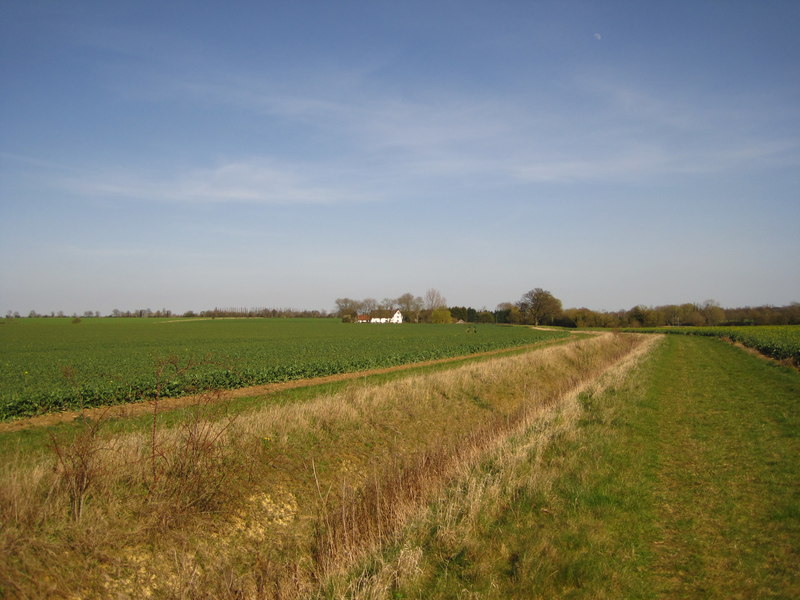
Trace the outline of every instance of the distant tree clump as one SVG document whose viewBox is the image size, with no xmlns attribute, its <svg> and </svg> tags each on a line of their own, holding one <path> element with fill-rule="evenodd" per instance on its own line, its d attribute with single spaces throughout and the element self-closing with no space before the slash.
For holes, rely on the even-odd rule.
<svg viewBox="0 0 800 600">
<path fill-rule="evenodd" d="M 551 325 L 562 315 L 562 303 L 549 292 L 540 288 L 536 288 L 525 293 L 517 304 L 517 306 L 522 316 L 524 322 L 536 326 L 543 324 Z"/>
<path fill-rule="evenodd" d="M 336 309 L 335 314 L 345 322 L 357 322 L 359 315 L 370 315 L 378 311 L 391 311 L 400 310 L 405 322 L 430 322 L 430 316 L 433 309 L 444 306 L 445 300 L 437 290 L 428 290 L 425 299 L 408 292 L 403 294 L 396 298 L 386 297 L 379 301 L 374 298 L 355 299 L 347 297 L 335 299 Z"/>
</svg>

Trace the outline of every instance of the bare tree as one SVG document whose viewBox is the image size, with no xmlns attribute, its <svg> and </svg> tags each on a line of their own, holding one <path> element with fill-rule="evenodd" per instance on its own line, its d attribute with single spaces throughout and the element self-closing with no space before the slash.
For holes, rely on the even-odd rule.
<svg viewBox="0 0 800 600">
<path fill-rule="evenodd" d="M 702 312 L 706 320 L 706 325 L 717 325 L 725 319 L 725 311 L 720 307 L 719 303 L 712 299 L 709 299 L 704 302 L 702 306 Z"/>
<path fill-rule="evenodd" d="M 439 291 L 433 288 L 429 288 L 426 292 L 424 299 L 424 308 L 432 311 L 439 308 L 446 307 L 446 300 Z"/>
<path fill-rule="evenodd" d="M 361 309 L 364 313 L 368 314 L 378 309 L 378 302 L 373 298 L 366 298 L 361 301 Z"/>
<path fill-rule="evenodd" d="M 335 301 L 337 308 L 337 313 L 339 317 L 343 317 L 347 315 L 357 315 L 361 307 L 362 302 L 349 298 L 339 298 Z"/>
<path fill-rule="evenodd" d="M 423 299 L 420 297 L 407 292 L 396 299 L 396 304 L 407 320 L 411 320 L 415 322 L 419 322 L 419 315 L 423 307 Z"/>
<path fill-rule="evenodd" d="M 398 297 L 395 301 L 399 309 L 403 312 L 411 313 L 413 309 L 412 308 L 414 302 L 414 298 L 413 294 L 407 292 Z"/>
<path fill-rule="evenodd" d="M 420 315 L 422 311 L 424 306 L 424 302 L 422 297 L 418 296 L 413 298 L 412 309 L 412 313 L 415 317 L 413 319 L 415 323 L 419 323 Z"/>
<path fill-rule="evenodd" d="M 379 310 L 394 310 L 397 305 L 397 299 L 391 298 L 384 298 L 379 304 Z"/>
</svg>

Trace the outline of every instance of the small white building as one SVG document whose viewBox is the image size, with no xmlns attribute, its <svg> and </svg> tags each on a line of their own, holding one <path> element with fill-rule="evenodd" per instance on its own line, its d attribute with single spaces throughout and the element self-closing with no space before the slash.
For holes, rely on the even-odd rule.
<svg viewBox="0 0 800 600">
<path fill-rule="evenodd" d="M 369 315 L 358 315 L 358 323 L 392 323 L 401 324 L 403 320 L 402 314 L 399 309 L 393 312 L 391 311 L 382 310 L 380 311 L 374 311 Z"/>
</svg>

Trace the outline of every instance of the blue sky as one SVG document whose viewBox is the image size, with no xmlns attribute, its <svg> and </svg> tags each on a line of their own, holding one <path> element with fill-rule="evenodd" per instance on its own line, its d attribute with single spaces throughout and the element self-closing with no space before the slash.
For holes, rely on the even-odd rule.
<svg viewBox="0 0 800 600">
<path fill-rule="evenodd" d="M 549 290 L 567 305 L 604 309 L 716 299 L 725 307 L 800 302 L 800 2 L 582 2 L 75 2 L 6 0 L 0 7 L 0 253 L 0 311 L 79 311 L 167 307 L 178 312 L 226 305 L 333 309 L 336 297 L 391 297 L 438 288 L 451 304 L 493 308 L 538 286 Z"/>
</svg>

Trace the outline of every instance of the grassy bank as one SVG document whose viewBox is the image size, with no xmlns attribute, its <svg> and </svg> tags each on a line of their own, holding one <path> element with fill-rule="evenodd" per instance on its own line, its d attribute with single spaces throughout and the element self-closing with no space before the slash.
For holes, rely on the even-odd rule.
<svg viewBox="0 0 800 600">
<path fill-rule="evenodd" d="M 641 341 L 633 336 L 606 336 L 375 385 L 350 386 L 331 394 L 288 405 L 271 405 L 239 415 L 214 402 L 173 427 L 120 433 L 105 430 L 103 422 L 91 421 L 65 436 L 53 434 L 50 451 L 35 462 L 26 456 L 8 456 L 0 474 L 0 586 L 7 597 L 95 597 L 226 598 L 303 597 L 325 586 L 372 550 L 386 544 L 418 510 L 438 494 L 457 473 L 539 411 L 628 354 Z"/>
<path fill-rule="evenodd" d="M 363 564 L 327 596 L 369 597 L 434 598 L 800 598 L 800 420 L 800 374 L 765 362 L 716 340 L 671 335 L 628 378 L 611 381 L 605 391 L 588 391 L 557 407 L 521 436 L 515 437 L 462 479 L 391 547 Z"/>
</svg>

